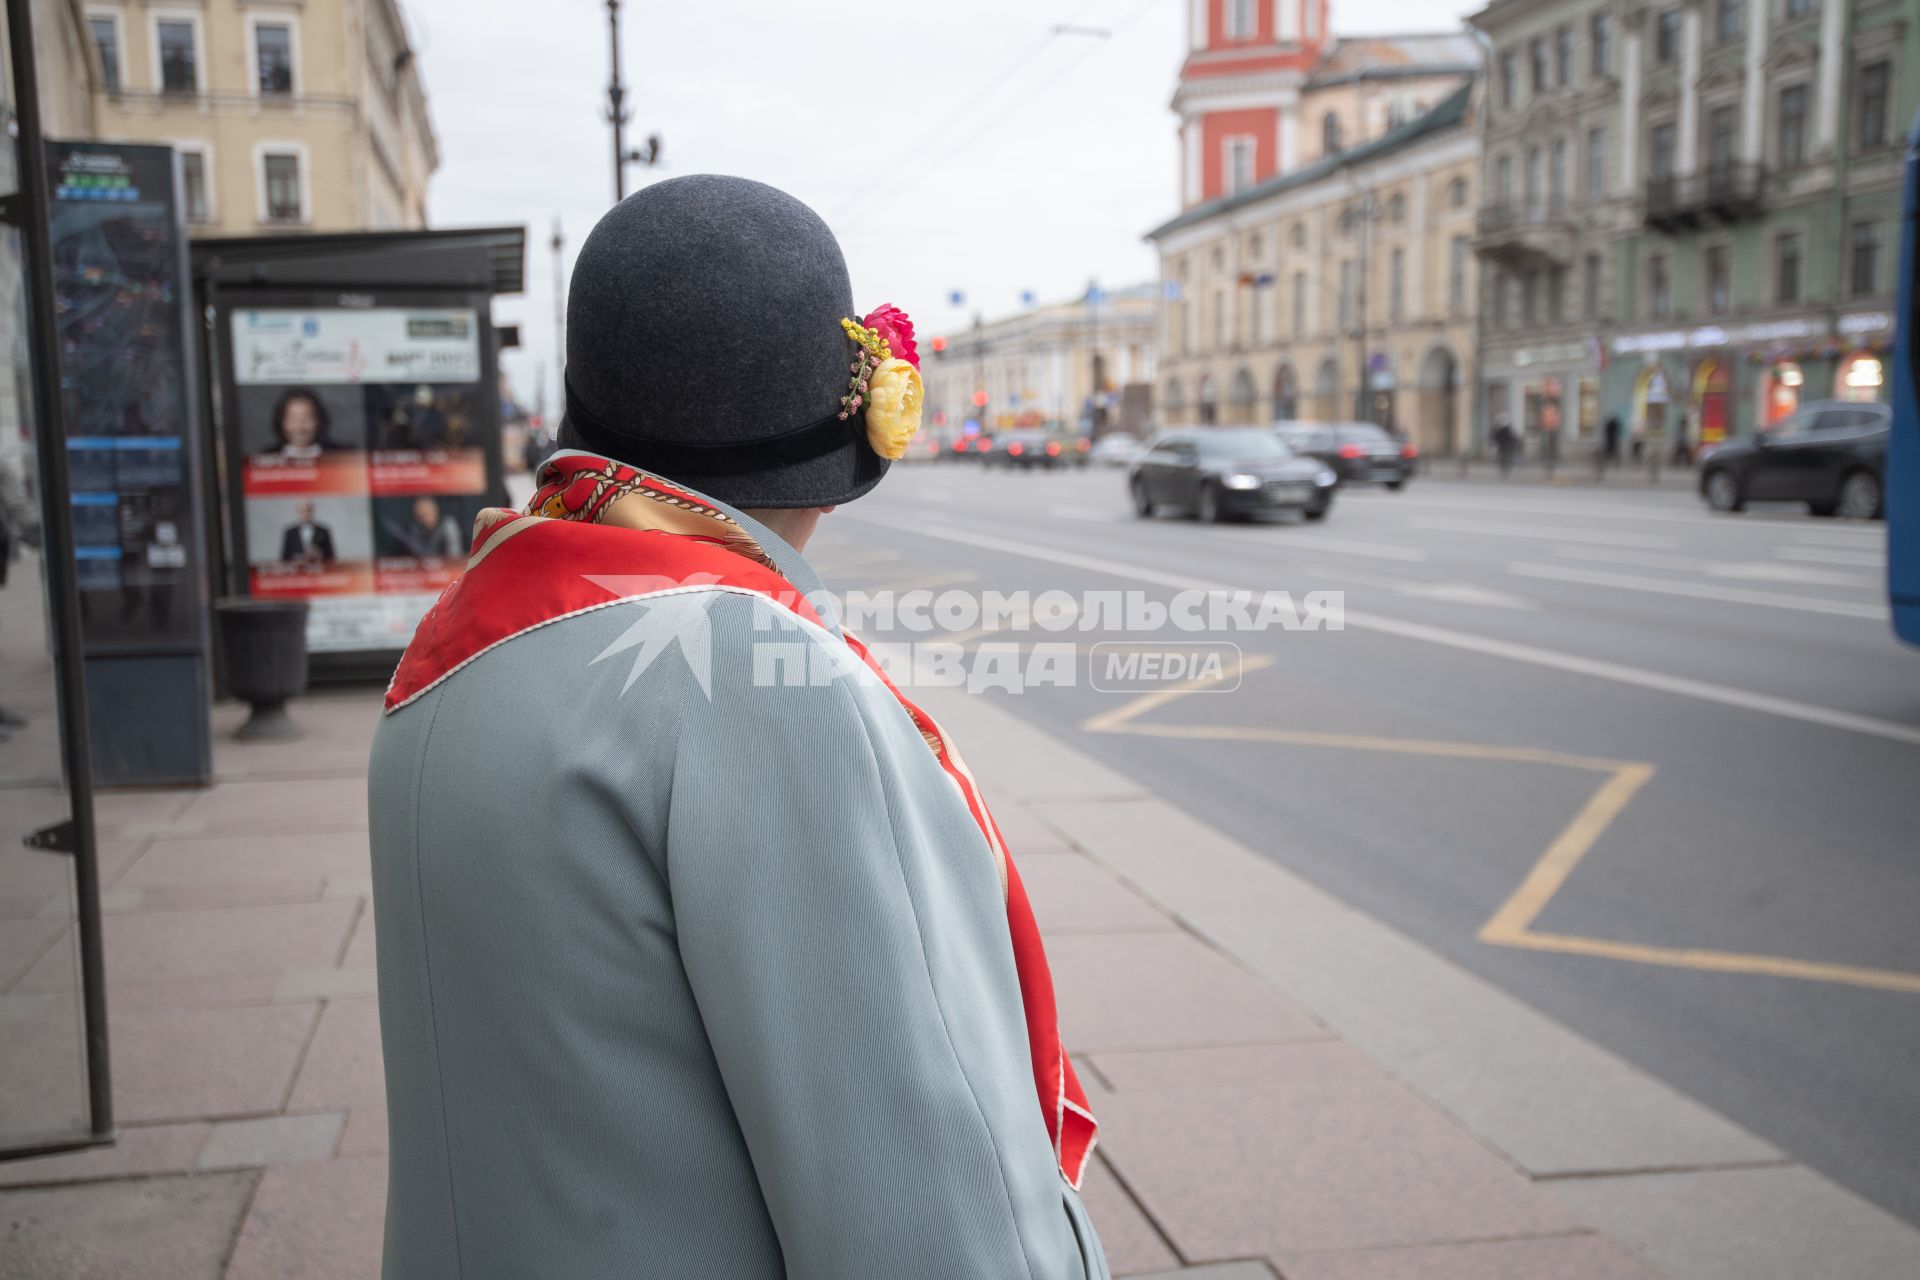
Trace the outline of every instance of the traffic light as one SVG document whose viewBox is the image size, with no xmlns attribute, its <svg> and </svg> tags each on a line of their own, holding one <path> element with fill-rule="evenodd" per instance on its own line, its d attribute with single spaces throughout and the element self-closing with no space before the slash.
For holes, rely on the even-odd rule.
<svg viewBox="0 0 1920 1280">
<path fill-rule="evenodd" d="M 987 405 L 988 401 L 988 396 L 986 390 L 978 390 L 973 393 L 972 400 L 973 404 L 977 407 L 983 407 Z"/>
<path fill-rule="evenodd" d="M 931 350 L 938 356 L 944 356 L 947 349 L 947 339 L 943 336 L 933 336 L 930 341 Z"/>
</svg>

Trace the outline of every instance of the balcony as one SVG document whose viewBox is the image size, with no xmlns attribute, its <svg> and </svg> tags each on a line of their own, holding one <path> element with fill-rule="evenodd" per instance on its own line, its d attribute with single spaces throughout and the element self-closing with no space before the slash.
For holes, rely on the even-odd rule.
<svg viewBox="0 0 1920 1280">
<path fill-rule="evenodd" d="M 1481 207 L 1477 214 L 1475 249 L 1479 255 L 1518 268 L 1534 265 L 1569 265 L 1575 253 L 1576 231 L 1570 211 L 1566 207 L 1537 202 L 1501 202 Z"/>
<path fill-rule="evenodd" d="M 1730 223 L 1757 216 L 1764 208 L 1764 171 L 1760 165 L 1731 163 L 1714 166 L 1699 174 L 1655 176 L 1646 182 L 1645 221 L 1648 226 L 1665 231 L 1692 229 L 1714 223 Z"/>
</svg>

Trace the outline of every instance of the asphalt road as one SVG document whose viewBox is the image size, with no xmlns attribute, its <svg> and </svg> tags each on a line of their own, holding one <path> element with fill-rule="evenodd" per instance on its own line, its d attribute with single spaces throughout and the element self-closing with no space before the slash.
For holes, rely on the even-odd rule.
<svg viewBox="0 0 1920 1280">
<path fill-rule="evenodd" d="M 965 464 L 900 466 L 875 493 L 828 519 L 811 553 L 833 589 L 1143 590 L 1166 600 L 1176 584 L 1345 593 L 1346 629 L 1222 634 L 1020 633 L 987 641 L 1238 642 L 1248 661 L 1237 687 L 1199 690 L 1146 706 L 1088 683 L 989 695 L 1361 909 L 1395 926 L 1909 1220 L 1920 1223 L 1920 653 L 1898 646 L 1883 615 L 1884 527 L 1814 519 L 1790 509 L 1714 518 L 1684 490 L 1523 488 L 1422 479 L 1403 492 L 1349 491 L 1324 524 L 1204 525 L 1131 515 L 1119 471 L 991 476 Z"/>
</svg>

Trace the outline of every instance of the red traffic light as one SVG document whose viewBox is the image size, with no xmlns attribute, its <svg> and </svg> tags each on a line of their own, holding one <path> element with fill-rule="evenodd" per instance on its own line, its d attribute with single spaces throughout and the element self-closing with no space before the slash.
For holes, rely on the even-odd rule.
<svg viewBox="0 0 1920 1280">
<path fill-rule="evenodd" d="M 988 394 L 983 390 L 979 390 L 973 393 L 972 401 L 975 406 L 980 407 L 984 407 L 988 402 Z"/>
<path fill-rule="evenodd" d="M 933 336 L 930 341 L 930 345 L 933 352 L 937 353 L 944 353 L 947 348 L 947 339 L 943 336 Z"/>
</svg>

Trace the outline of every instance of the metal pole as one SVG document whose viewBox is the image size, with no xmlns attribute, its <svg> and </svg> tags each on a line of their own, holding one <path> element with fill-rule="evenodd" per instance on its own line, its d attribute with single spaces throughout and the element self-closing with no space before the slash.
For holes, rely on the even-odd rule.
<svg viewBox="0 0 1920 1280">
<path fill-rule="evenodd" d="M 620 68 L 619 0 L 607 0 L 610 29 L 611 53 L 611 78 L 608 89 L 609 105 L 609 117 L 613 132 L 613 166 L 615 202 L 623 200 L 626 193 L 624 174 L 625 157 L 624 126 L 631 116 L 624 108 L 625 87 L 622 82 Z"/>
<path fill-rule="evenodd" d="M 565 345 L 565 315 L 567 284 L 563 269 L 563 247 L 564 243 L 560 219 L 556 217 L 553 223 L 551 242 L 553 261 L 555 367 L 560 375 L 558 380 L 561 388 L 565 385 L 566 350 Z M 564 390 L 559 395 L 564 404 Z"/>
<path fill-rule="evenodd" d="M 1371 238 L 1371 226 L 1373 215 L 1373 196 L 1368 192 L 1362 198 L 1360 209 L 1362 239 L 1357 294 L 1358 323 L 1357 336 L 1359 375 L 1359 388 L 1355 406 L 1355 420 L 1367 421 L 1369 373 L 1367 366 L 1367 340 Z"/>
<path fill-rule="evenodd" d="M 113 1123 L 99 880 L 92 805 L 92 774 L 82 673 L 81 628 L 73 561 L 64 404 L 59 367 L 51 256 L 50 204 L 29 3 L 11 1 L 6 5 L 17 122 L 18 191 L 4 212 L 20 228 L 32 386 L 32 408 L 38 420 L 34 434 L 43 518 L 42 564 L 58 651 L 56 676 L 65 771 L 72 801 L 76 920 L 82 977 L 82 1009 L 87 1052 L 86 1069 L 93 1139 L 111 1139 Z"/>
</svg>

